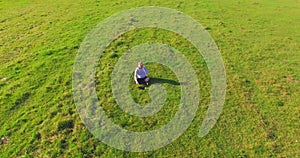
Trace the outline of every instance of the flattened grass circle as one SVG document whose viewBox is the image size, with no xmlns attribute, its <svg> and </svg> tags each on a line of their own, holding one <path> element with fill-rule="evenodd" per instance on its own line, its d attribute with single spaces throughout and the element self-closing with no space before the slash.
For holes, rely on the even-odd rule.
<svg viewBox="0 0 300 158">
<path fill-rule="evenodd" d="M 196 21 L 192 18 L 182 13 L 172 9 L 157 7 L 140 7 L 142 8 L 131 9 L 114 15 L 106 19 L 96 26 L 87 36 L 80 48 L 74 65 L 73 76 L 73 88 L 74 100 L 80 116 L 83 121 L 92 134 L 106 144 L 119 149 L 128 151 L 141 152 L 155 150 L 169 144 L 176 139 L 188 128 L 196 114 L 197 106 L 199 105 L 198 90 L 198 84 L 192 83 L 182 87 L 187 90 L 186 97 L 191 99 L 184 99 L 177 113 L 179 117 L 175 117 L 166 125 L 156 130 L 144 132 L 135 132 L 123 129 L 112 122 L 105 114 L 99 103 L 96 93 L 95 86 L 95 78 L 96 66 L 101 54 L 110 43 L 118 37 L 127 32 L 136 29 L 148 27 L 158 28 L 168 30 L 176 33 L 187 39 L 197 48 L 204 58 L 210 71 L 212 90 L 212 96 L 210 105 L 201 127 L 199 135 L 202 136 L 206 135 L 216 122 L 220 114 L 225 98 L 226 82 L 224 65 L 221 56 L 215 43 L 206 30 Z M 193 69 L 187 66 L 186 69 Z"/>
</svg>

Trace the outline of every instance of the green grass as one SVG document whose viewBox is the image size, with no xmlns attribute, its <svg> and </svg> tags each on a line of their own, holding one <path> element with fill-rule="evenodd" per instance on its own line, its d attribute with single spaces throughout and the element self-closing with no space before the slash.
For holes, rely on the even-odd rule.
<svg viewBox="0 0 300 158">
<path fill-rule="evenodd" d="M 229 0 L 219 1 L 98 1 L 31 1 L 20 0 L 16 1 L 0 1 L 0 128 L 0 138 L 7 138 L 8 142 L 0 143 L 0 157 L 95 157 L 99 156 L 108 157 L 229 157 L 300 157 L 300 112 L 299 103 L 300 71 L 299 67 L 300 59 L 300 2 L 296 0 L 263 0 L 259 1 L 249 0 L 233 1 Z M 108 146 L 99 141 L 86 129 L 77 112 L 72 95 L 72 72 L 75 58 L 81 43 L 89 31 L 100 22 L 115 13 L 130 8 L 150 5 L 167 7 L 179 10 L 189 15 L 205 26 L 216 42 L 221 52 L 226 69 L 227 85 L 226 101 L 220 118 L 210 133 L 201 139 L 197 136 L 209 102 L 210 90 L 209 72 L 203 59 L 200 55 L 195 55 L 195 48 L 187 41 L 174 33 L 157 29 L 141 29 L 129 32 L 122 36 L 111 44 L 101 58 L 97 70 L 97 94 L 105 111 L 115 123 L 124 128 L 137 131 L 145 131 L 159 128 L 168 122 L 176 112 L 178 107 L 180 86 L 164 83 L 168 93 L 165 106 L 154 116 L 147 118 L 140 118 L 126 114 L 118 107 L 113 99 L 110 86 L 110 74 L 114 65 L 122 54 L 132 47 L 145 42 L 161 42 L 172 46 L 183 53 L 195 69 L 199 81 L 201 98 L 197 115 L 188 130 L 173 143 L 158 150 L 141 153 L 125 152 Z M 151 77 L 162 78 L 177 81 L 174 73 L 167 68 L 155 63 L 147 63 Z M 136 85 L 132 84 L 129 88 L 134 99 L 142 105 L 149 102 L 149 94 L 136 90 Z"/>
</svg>

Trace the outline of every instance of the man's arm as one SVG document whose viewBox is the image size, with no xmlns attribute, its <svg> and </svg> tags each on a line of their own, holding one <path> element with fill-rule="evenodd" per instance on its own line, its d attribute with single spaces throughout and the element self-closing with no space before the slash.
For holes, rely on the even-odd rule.
<svg viewBox="0 0 300 158">
<path fill-rule="evenodd" d="M 148 71 L 146 67 L 142 67 L 144 68 L 145 75 L 149 74 L 148 73 Z"/>
<path fill-rule="evenodd" d="M 134 78 L 135 83 L 138 84 L 137 77 L 137 69 L 135 69 Z"/>
</svg>

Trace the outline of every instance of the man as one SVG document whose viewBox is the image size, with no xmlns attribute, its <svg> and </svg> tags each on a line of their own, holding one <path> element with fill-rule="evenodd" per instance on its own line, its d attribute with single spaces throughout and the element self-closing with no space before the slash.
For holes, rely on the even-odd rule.
<svg viewBox="0 0 300 158">
<path fill-rule="evenodd" d="M 151 78 L 147 77 L 148 71 L 146 67 L 142 65 L 144 64 L 142 62 L 138 62 L 138 66 L 135 71 L 134 76 L 134 80 L 136 84 L 146 84 L 148 85 L 150 79 Z"/>
</svg>

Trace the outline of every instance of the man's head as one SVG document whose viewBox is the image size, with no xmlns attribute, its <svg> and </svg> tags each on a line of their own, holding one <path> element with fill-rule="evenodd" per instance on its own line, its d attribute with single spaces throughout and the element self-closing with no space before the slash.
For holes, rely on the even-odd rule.
<svg viewBox="0 0 300 158">
<path fill-rule="evenodd" d="M 138 67 L 139 69 L 143 68 L 143 64 L 140 60 L 138 63 Z"/>
</svg>

